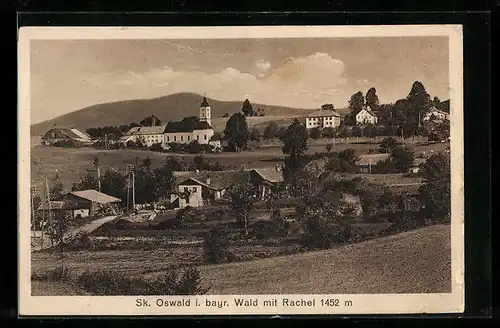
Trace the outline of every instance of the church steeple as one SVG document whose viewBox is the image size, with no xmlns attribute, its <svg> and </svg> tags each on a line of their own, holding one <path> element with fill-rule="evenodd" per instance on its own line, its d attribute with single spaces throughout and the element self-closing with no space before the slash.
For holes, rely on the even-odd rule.
<svg viewBox="0 0 500 328">
<path fill-rule="evenodd" d="M 210 105 L 207 100 L 206 96 L 204 95 L 203 99 L 200 105 L 200 121 L 204 121 L 211 125 L 211 120 Z"/>
</svg>

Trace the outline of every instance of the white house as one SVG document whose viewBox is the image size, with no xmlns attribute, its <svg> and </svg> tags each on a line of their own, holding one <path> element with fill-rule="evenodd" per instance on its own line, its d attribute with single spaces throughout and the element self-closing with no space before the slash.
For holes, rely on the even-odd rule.
<svg viewBox="0 0 500 328">
<path fill-rule="evenodd" d="M 317 127 L 321 128 L 330 127 L 336 127 L 340 125 L 340 114 L 333 110 L 327 109 L 321 109 L 308 115 L 305 120 L 306 126 L 307 129 L 311 129 Z"/>
<path fill-rule="evenodd" d="M 376 124 L 378 121 L 378 119 L 375 113 L 374 113 L 370 110 L 366 108 L 364 108 L 356 114 L 356 123 L 359 124 Z"/>
<path fill-rule="evenodd" d="M 167 125 L 162 125 L 158 126 L 154 126 L 134 127 L 129 130 L 125 135 L 120 138 L 120 142 L 125 144 L 130 141 L 137 143 L 138 141 L 142 141 L 142 143 L 148 147 L 150 147 L 154 144 L 158 143 L 163 145 L 164 139 L 164 133 L 166 129 Z"/>
<path fill-rule="evenodd" d="M 432 107 L 426 114 L 423 118 L 423 121 L 426 121 L 431 119 L 444 120 L 449 120 L 449 113 L 446 112 L 436 108 L 437 107 Z"/>
<path fill-rule="evenodd" d="M 248 172 L 244 171 L 190 171 L 186 172 L 173 172 L 178 181 L 180 182 L 176 183 L 176 193 L 170 196 L 171 203 L 175 204 L 175 208 L 184 208 L 188 206 L 197 207 L 208 205 L 214 201 L 221 199 L 225 194 L 227 189 L 231 187 L 235 183 L 239 181 L 248 181 Z"/>
</svg>

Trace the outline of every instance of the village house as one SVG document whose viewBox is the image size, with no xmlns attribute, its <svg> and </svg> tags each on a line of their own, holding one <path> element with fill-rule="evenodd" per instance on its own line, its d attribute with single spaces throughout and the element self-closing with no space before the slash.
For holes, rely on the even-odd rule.
<svg viewBox="0 0 500 328">
<path fill-rule="evenodd" d="M 141 143 L 146 146 L 150 147 L 154 144 L 159 144 L 163 145 L 164 141 L 164 135 L 167 125 L 162 125 L 158 126 L 133 127 L 119 139 L 121 143 L 126 144 L 131 141 L 135 143 Z"/>
<path fill-rule="evenodd" d="M 356 123 L 359 124 L 377 124 L 378 120 L 378 118 L 376 114 L 367 108 L 364 108 L 356 114 Z"/>
<path fill-rule="evenodd" d="M 177 178 L 176 189 L 176 193 L 171 195 L 170 199 L 171 203 L 174 208 L 184 208 L 188 206 L 195 207 L 199 207 L 208 205 L 224 197 L 227 190 L 235 183 L 239 181 L 248 181 L 248 172 L 240 170 L 238 171 L 200 171 L 174 172 L 174 176 Z"/>
<path fill-rule="evenodd" d="M 121 199 L 100 192 L 91 189 L 87 190 L 70 192 L 62 197 L 66 208 L 72 210 L 72 218 L 81 217 L 85 217 L 92 216 L 102 211 L 116 212 L 116 204 L 121 202 Z"/>
<path fill-rule="evenodd" d="M 422 120 L 424 121 L 433 120 L 449 120 L 449 113 L 446 112 L 436 108 L 436 107 L 433 106 L 425 115 Z"/>
<path fill-rule="evenodd" d="M 284 179 L 281 166 L 279 164 L 274 168 L 267 168 L 251 169 L 249 172 L 250 178 L 250 182 L 256 187 L 258 191 L 258 195 L 257 196 L 264 200 L 272 190 L 272 188 L 276 186 L 280 183 L 284 181 Z"/>
<path fill-rule="evenodd" d="M 94 141 L 91 136 L 86 133 L 74 128 L 51 128 L 41 139 L 41 144 L 44 145 L 49 146 L 62 141 L 69 141 L 74 142 L 81 145 L 91 145 Z"/>
<path fill-rule="evenodd" d="M 331 109 L 325 109 L 321 109 L 309 114 L 305 119 L 305 124 L 307 129 L 317 128 L 336 127 L 340 125 L 340 114 L 335 111 Z"/>
</svg>

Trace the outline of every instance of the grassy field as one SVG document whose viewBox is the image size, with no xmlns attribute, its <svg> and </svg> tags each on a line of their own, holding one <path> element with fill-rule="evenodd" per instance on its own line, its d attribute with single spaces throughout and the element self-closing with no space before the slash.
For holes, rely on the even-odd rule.
<svg viewBox="0 0 500 328">
<path fill-rule="evenodd" d="M 52 179 L 57 176 L 67 189 L 82 176 L 85 174 L 86 170 L 92 167 L 92 162 L 95 157 L 99 158 L 103 172 L 110 167 L 120 170 L 124 169 L 126 164 L 142 163 L 146 158 L 150 158 L 153 167 L 161 166 L 167 156 L 172 156 L 189 161 L 196 155 L 192 154 L 173 154 L 131 149 L 119 150 L 103 150 L 88 148 L 73 149 L 50 147 L 33 147 L 31 151 L 31 175 L 33 183 L 39 187 L 45 177 Z M 207 160 L 229 166 L 249 168 L 273 167 L 276 163 L 274 159 L 284 157 L 280 146 L 274 146 L 236 153 L 209 154 L 203 155 Z M 377 149 L 379 145 L 368 143 L 346 143 L 342 144 L 336 144 L 332 151 L 340 151 L 350 148 L 354 148 L 357 155 L 366 154 L 372 149 Z M 414 149 L 415 153 L 439 151 L 445 148 L 447 144 L 418 145 L 409 143 L 409 147 Z M 309 148 L 308 153 L 325 152 L 325 138 L 320 141 L 315 141 Z"/>
<path fill-rule="evenodd" d="M 203 285 L 210 288 L 209 294 L 268 294 L 291 293 L 295 294 L 332 293 L 435 293 L 451 291 L 451 264 L 450 231 L 449 226 L 431 226 L 408 232 L 323 251 L 311 252 L 257 260 L 216 265 L 205 265 L 199 267 L 204 278 Z M 129 250 L 94 252 L 73 252 L 68 254 L 67 262 L 73 274 L 83 273 L 86 269 L 94 270 L 103 269 L 124 272 L 131 276 L 141 275 L 149 278 L 163 273 L 173 263 L 196 263 L 201 250 L 197 247 L 170 248 L 143 250 Z M 81 294 L 76 287 L 60 283 L 46 282 L 33 282 L 33 295 Z M 32 266 L 34 271 L 55 267 L 58 263 L 53 255 L 37 252 L 32 254 Z M 241 246 L 239 252 L 245 252 L 245 246 Z M 177 250 L 184 249 L 183 253 Z"/>
<path fill-rule="evenodd" d="M 451 254 L 449 226 L 432 226 L 413 231 L 324 251 L 306 253 L 242 263 L 234 263 L 202 267 L 205 285 L 211 287 L 210 294 L 314 294 L 403 293 L 451 293 Z"/>
</svg>

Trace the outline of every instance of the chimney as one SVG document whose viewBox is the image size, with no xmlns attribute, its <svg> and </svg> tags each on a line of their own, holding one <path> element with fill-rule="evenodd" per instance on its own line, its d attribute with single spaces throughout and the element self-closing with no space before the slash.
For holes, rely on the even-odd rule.
<svg viewBox="0 0 500 328">
<path fill-rule="evenodd" d="M 209 185 L 210 183 L 210 177 L 207 177 L 206 180 L 206 184 Z"/>
</svg>

